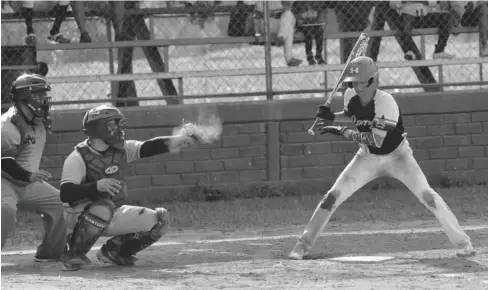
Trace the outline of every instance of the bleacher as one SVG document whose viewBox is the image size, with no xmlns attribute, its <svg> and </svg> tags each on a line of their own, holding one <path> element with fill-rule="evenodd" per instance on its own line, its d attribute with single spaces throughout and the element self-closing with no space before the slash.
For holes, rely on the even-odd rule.
<svg viewBox="0 0 488 290">
<path fill-rule="evenodd" d="M 223 69 L 173 71 L 166 66 L 166 72 L 151 73 L 115 74 L 113 49 L 124 47 L 140 47 L 149 46 L 162 47 L 165 63 L 170 63 L 169 48 L 178 47 L 210 45 L 245 45 L 256 41 L 255 37 L 251 36 L 241 37 L 220 37 L 160 39 L 154 38 L 150 40 L 124 41 L 108 41 L 89 43 L 79 43 L 61 44 L 39 43 L 35 48 L 36 52 L 60 52 L 107 49 L 110 53 L 106 64 L 110 66 L 109 73 L 77 74 L 48 76 L 49 81 L 54 84 L 69 84 L 129 81 L 144 81 L 162 79 L 172 79 L 178 82 L 178 99 L 219 98 L 235 98 L 265 96 L 268 100 L 278 95 L 295 95 L 312 94 L 328 92 L 332 90 L 334 75 L 344 67 L 339 63 L 312 66 L 304 65 L 297 67 L 275 66 L 265 66 L 266 52 L 262 61 L 263 65 L 258 67 Z M 378 65 L 380 69 L 433 68 L 437 69 L 438 74 L 436 83 L 427 83 L 420 81 L 415 84 L 398 83 L 382 85 L 383 89 L 394 90 L 412 89 L 439 90 L 449 87 L 459 87 L 481 88 L 487 85 L 488 58 L 472 57 L 461 57 L 450 60 L 439 60 L 427 59 L 412 61 L 379 61 Z M 247 77 L 258 76 L 263 77 L 285 75 L 312 75 L 323 75 L 322 80 L 325 80 L 325 88 L 320 86 L 319 81 L 313 89 L 264 88 L 258 91 L 221 93 L 217 91 L 200 94 L 184 91 L 188 81 L 196 79 L 206 79 L 213 80 L 231 77 Z M 191 12 L 198 12 L 195 7 L 159 7 L 131 10 L 130 14 L 140 14 L 150 17 L 150 30 L 154 32 L 154 18 L 184 17 Z M 479 67 L 479 75 L 478 80 L 464 79 L 457 81 L 445 80 L 443 69 L 447 66 L 461 66 L 464 65 L 475 65 Z M 326 48 L 328 43 L 342 39 L 358 37 L 361 32 L 334 32 L 325 34 L 324 40 Z M 106 102 L 110 99 L 87 99 L 65 100 L 54 98 L 53 105 L 96 103 Z M 425 37 L 437 34 L 437 29 L 414 29 L 413 36 L 420 36 L 421 46 L 425 56 Z M 2 26 L 24 21 L 16 13 L 2 13 Z M 398 31 L 388 30 L 382 31 L 367 31 L 371 37 L 391 37 L 397 35 Z M 35 65 L 2 65 L 2 71 L 34 69 Z M 476 34 L 478 27 L 459 27 L 454 29 L 453 34 Z M 216 6 L 214 12 L 221 17 L 226 17 L 233 7 L 227 6 Z M 124 101 L 137 100 L 161 100 L 170 98 L 171 96 L 142 97 L 124 99 Z M 86 15 L 90 21 L 100 20 L 100 13 L 90 12 Z M 37 21 L 50 21 L 49 15 L 35 14 Z M 108 35 L 111 29 L 106 21 Z M 71 14 L 67 21 L 73 21 Z M 300 34 L 295 41 L 300 42 Z M 282 50 L 273 46 L 272 50 Z M 107 37 L 112 38 L 112 34 Z"/>
</svg>

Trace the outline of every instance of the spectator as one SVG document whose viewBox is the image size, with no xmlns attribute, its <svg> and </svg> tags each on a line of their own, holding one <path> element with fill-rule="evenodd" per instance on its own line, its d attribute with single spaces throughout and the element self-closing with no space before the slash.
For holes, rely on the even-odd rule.
<svg viewBox="0 0 488 290">
<path fill-rule="evenodd" d="M 374 1 L 333 1 L 331 8 L 334 7 L 338 19 L 339 29 L 342 32 L 348 32 L 363 31 L 369 26 L 369 20 L 368 18 L 372 8 L 374 7 L 375 3 Z M 341 39 L 342 54 L 341 58 L 342 64 L 346 61 L 358 38 L 348 38 L 346 39 Z"/>
<path fill-rule="evenodd" d="M 139 1 L 110 1 L 112 12 L 112 22 L 115 29 L 115 41 L 134 41 L 136 38 L 140 40 L 150 40 L 151 37 L 149 29 L 145 22 L 145 16 L 141 14 L 131 14 L 126 12 L 131 9 L 139 9 Z M 118 50 L 118 74 L 132 74 L 133 47 L 120 47 Z M 165 72 L 165 64 L 157 47 L 141 47 L 153 72 Z M 137 97 L 137 93 L 134 81 L 119 81 L 113 93 L 118 99 L 132 97 Z M 168 96 L 177 96 L 177 91 L 171 79 L 157 79 L 157 82 L 163 95 Z M 117 107 L 126 106 L 137 106 L 140 104 L 136 101 L 119 101 L 115 103 Z M 167 104 L 180 104 L 178 98 L 174 97 L 166 100 Z"/>
<path fill-rule="evenodd" d="M 39 12 L 48 13 L 54 16 L 54 22 L 50 31 L 49 40 L 59 43 L 70 43 L 70 40 L 64 37 L 60 32 L 61 25 L 68 13 L 69 1 L 9 1 L 11 8 L 17 13 L 21 14 L 24 18 L 26 26 L 26 32 L 25 42 L 29 45 L 35 45 L 37 42 L 37 38 L 34 31 L 33 24 L 33 18 L 34 12 Z M 92 42 L 84 24 L 84 9 L 82 1 L 72 1 L 72 8 L 81 34 L 80 38 L 80 42 Z"/>
<path fill-rule="evenodd" d="M 488 56 L 488 47 L 487 43 L 488 39 L 488 2 L 484 1 L 469 1 L 465 7 L 465 12 L 462 17 L 461 24 L 463 26 L 479 26 L 479 36 L 481 47 L 480 56 Z"/>
<path fill-rule="evenodd" d="M 221 3 L 221 1 L 182 1 L 185 5 L 186 8 L 195 7 L 200 11 L 194 12 L 189 13 L 190 21 L 193 24 L 198 24 L 202 30 L 205 26 L 205 21 L 213 19 L 214 15 L 213 11 L 215 7 Z"/>
<path fill-rule="evenodd" d="M 373 18 L 371 26 L 371 30 L 384 30 L 386 22 L 391 30 L 399 31 L 402 25 L 400 17 L 396 10 L 391 8 L 389 1 L 379 1 L 375 2 L 376 8 L 374 12 Z M 437 82 L 429 67 L 427 66 L 414 66 L 412 69 L 421 84 L 427 83 L 432 84 Z M 417 59 L 422 59 L 422 54 L 413 40 L 411 35 L 410 38 L 412 46 L 407 47 L 406 43 L 402 37 L 398 34 L 394 36 L 404 54 L 410 50 L 414 53 Z M 381 37 L 372 37 L 368 54 L 373 60 L 377 61 L 381 42 Z M 425 92 L 433 92 L 442 91 L 442 87 L 428 86 L 430 87 L 424 87 Z"/>
<path fill-rule="evenodd" d="M 293 12 L 297 15 L 298 21 L 297 30 L 303 32 L 305 39 L 305 49 L 307 60 L 310 65 L 319 64 L 326 64 L 322 56 L 323 50 L 323 41 L 325 21 L 325 14 L 324 7 L 326 2 L 320 1 L 295 1 L 293 7 Z M 316 45 L 315 58 L 312 51 L 313 39 L 316 41 Z"/>
<path fill-rule="evenodd" d="M 433 55 L 433 59 L 452 59 L 455 55 L 445 52 L 446 45 L 457 18 L 462 14 L 459 10 L 457 1 L 441 1 L 438 5 L 437 1 L 390 1 L 391 7 L 399 12 L 403 26 L 400 27 L 402 39 L 409 48 L 413 46 L 413 40 L 411 36 L 412 29 L 417 28 L 439 28 L 439 33 L 438 40 Z M 409 49 L 403 57 L 407 60 L 414 60 L 416 57 L 412 49 Z"/>
<path fill-rule="evenodd" d="M 249 36 L 254 35 L 254 30 L 252 18 L 252 6 L 246 4 L 242 1 L 237 1 L 236 5 L 232 8 L 229 22 L 227 30 L 228 32 L 228 36 L 234 37 Z"/>
<path fill-rule="evenodd" d="M 269 21 L 270 31 L 271 35 L 275 38 L 279 31 L 280 27 L 280 19 L 283 12 L 283 7 L 281 1 L 269 1 Z M 254 1 L 254 15 L 253 20 L 254 18 L 255 35 L 257 36 L 264 35 L 264 1 L 259 1 Z"/>
<path fill-rule="evenodd" d="M 288 66 L 299 66 L 302 62 L 302 60 L 294 58 L 292 54 L 294 34 L 295 32 L 296 19 L 292 11 L 293 1 L 268 1 L 269 8 L 270 41 L 275 43 L 279 46 L 283 46 L 284 52 L 284 57 L 285 61 Z M 264 1 L 254 1 L 255 6 L 254 17 L 255 35 L 259 44 L 258 37 L 264 34 Z"/>
<path fill-rule="evenodd" d="M 288 66 L 299 66 L 302 62 L 302 60 L 293 57 L 293 43 L 296 23 L 296 19 L 292 11 L 293 1 L 281 1 L 284 10 L 280 18 L 279 26 L 278 39 L 278 44 L 283 46 L 284 50 L 284 54 L 285 60 Z"/>
</svg>

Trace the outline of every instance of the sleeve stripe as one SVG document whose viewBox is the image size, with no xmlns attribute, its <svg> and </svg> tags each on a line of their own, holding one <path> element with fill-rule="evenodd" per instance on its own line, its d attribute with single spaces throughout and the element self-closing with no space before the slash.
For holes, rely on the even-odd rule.
<svg viewBox="0 0 488 290">
<path fill-rule="evenodd" d="M 8 157 L 1 157 L 2 161 L 4 159 L 8 159 L 15 160 L 15 158 L 13 157 L 6 156 Z"/>
</svg>

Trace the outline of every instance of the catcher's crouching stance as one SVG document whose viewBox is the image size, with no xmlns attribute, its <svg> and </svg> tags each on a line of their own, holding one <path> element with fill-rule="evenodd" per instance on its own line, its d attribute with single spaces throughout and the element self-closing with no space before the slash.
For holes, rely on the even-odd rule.
<svg viewBox="0 0 488 290">
<path fill-rule="evenodd" d="M 348 83 L 350 88 L 344 92 L 344 108 L 343 112 L 333 113 L 328 107 L 320 106 L 316 116 L 323 120 L 317 127 L 321 134 L 328 133 L 341 136 L 359 143 L 360 149 L 338 178 L 332 187 L 320 202 L 293 250 L 289 255 L 290 259 L 301 260 L 310 250 L 335 211 L 342 203 L 359 189 L 369 182 L 381 176 L 390 176 L 397 179 L 406 185 L 416 196 L 438 219 L 449 239 L 458 249 L 457 255 L 462 257 L 474 255 L 475 251 L 469 238 L 460 226 L 457 219 L 441 196 L 432 189 L 414 157 L 413 153 L 405 136 L 401 113 L 393 96 L 386 92 L 378 89 L 378 70 L 373 60 L 368 57 L 362 56 L 354 59 L 346 69 L 344 82 Z M 332 125 L 332 122 L 349 122 L 353 121 L 357 131 L 346 127 Z"/>
<path fill-rule="evenodd" d="M 135 254 L 159 240 L 169 229 L 169 215 L 166 209 L 162 208 L 151 209 L 142 207 L 123 205 L 118 207 L 126 195 L 126 187 L 124 181 L 124 171 L 129 163 L 135 160 L 169 152 L 173 150 L 168 137 L 159 137 L 145 141 L 125 140 L 125 128 L 126 120 L 120 110 L 112 106 L 102 105 L 89 110 L 84 116 L 82 124 L 85 133 L 89 138 L 77 145 L 74 151 L 66 158 L 63 169 L 60 192 L 61 200 L 70 206 L 66 208 L 68 228 L 73 230 L 66 247 L 62 269 L 66 271 L 72 271 L 80 269 L 90 263 L 86 255 L 100 236 L 113 236 L 102 247 L 97 254 L 97 258 L 103 262 L 124 266 L 134 264 L 136 260 Z M 191 124 L 186 124 L 187 130 L 183 130 L 184 134 L 171 140 L 171 144 L 183 145 L 193 141 L 195 133 Z"/>
</svg>

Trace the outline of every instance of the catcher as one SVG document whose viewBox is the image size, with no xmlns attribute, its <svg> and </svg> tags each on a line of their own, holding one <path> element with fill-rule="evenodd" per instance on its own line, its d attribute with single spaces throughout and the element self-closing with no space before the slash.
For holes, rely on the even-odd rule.
<svg viewBox="0 0 488 290">
<path fill-rule="evenodd" d="M 468 236 L 460 226 L 456 217 L 440 195 L 432 189 L 417 162 L 406 138 L 401 113 L 393 96 L 386 92 L 378 89 L 379 76 L 377 66 L 371 58 L 365 56 L 361 56 L 354 59 L 346 69 L 344 82 L 349 84 L 349 88 L 344 92 L 344 110 L 335 114 L 327 106 L 320 106 L 316 115 L 323 120 L 316 129 L 323 134 L 328 133 L 341 136 L 348 140 L 353 140 L 359 143 L 360 149 L 341 174 L 326 195 L 319 203 L 306 227 L 289 256 L 290 259 L 301 260 L 311 249 L 333 214 L 338 207 L 364 185 L 379 177 L 390 176 L 397 179 L 406 185 L 413 193 L 438 219 L 449 239 L 458 249 L 457 255 L 462 257 L 471 256 L 476 253 Z M 352 122 L 357 130 L 335 125 L 331 122 Z"/>
<path fill-rule="evenodd" d="M 73 271 L 81 269 L 92 262 L 85 256 L 100 236 L 111 236 L 98 252 L 97 257 L 101 262 L 124 266 L 133 265 L 137 260 L 135 254 L 159 240 L 169 229 L 169 212 L 164 208 L 151 209 L 137 206 L 123 205 L 123 200 L 127 195 L 124 180 L 124 173 L 129 163 L 144 158 L 176 151 L 190 143 L 203 140 L 202 132 L 194 125 L 190 123 L 182 125 L 179 135 L 168 137 L 158 137 L 145 141 L 125 140 L 126 119 L 119 109 L 108 105 L 101 105 L 87 111 L 82 119 L 82 130 L 89 138 L 76 145 L 74 151 L 65 159 L 61 180 L 60 193 L 62 202 L 69 204 L 66 208 L 67 223 L 71 233 L 66 246 L 62 270 Z"/>
</svg>

